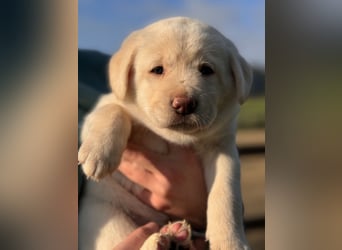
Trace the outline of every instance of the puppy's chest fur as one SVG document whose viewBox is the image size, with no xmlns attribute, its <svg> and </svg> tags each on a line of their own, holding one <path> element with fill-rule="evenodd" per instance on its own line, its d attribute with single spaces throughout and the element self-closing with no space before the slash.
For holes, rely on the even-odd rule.
<svg viewBox="0 0 342 250">
<path fill-rule="evenodd" d="M 169 145 L 174 144 L 186 146 L 191 146 L 200 157 L 200 158 L 204 159 L 208 150 L 212 151 L 217 148 L 221 147 L 223 142 L 227 142 L 227 135 L 233 139 L 235 137 L 228 135 L 229 125 L 223 126 L 226 122 L 222 118 L 222 124 L 218 127 L 207 129 L 199 134 L 195 135 L 188 135 L 177 132 L 177 136 L 173 136 L 179 140 L 172 138 L 172 142 L 170 139 L 163 137 L 163 131 L 159 136 L 158 132 L 158 128 L 153 126 L 152 124 L 147 121 L 141 121 L 139 118 L 141 117 L 135 117 L 134 113 L 132 114 L 131 110 L 127 109 L 125 111 L 130 115 L 132 123 L 132 128 L 131 133 L 129 138 L 129 142 L 135 144 L 140 145 L 146 149 L 154 152 L 160 154 L 169 154 Z M 175 133 L 170 130 L 167 137 Z M 143 124 L 147 122 L 149 124 Z M 185 139 L 181 138 L 184 136 Z M 192 138 L 190 140 L 187 138 Z"/>
<path fill-rule="evenodd" d="M 131 134 L 129 140 L 129 142 L 138 144 L 147 149 L 157 153 L 163 154 L 167 154 L 169 150 L 168 147 L 168 143 L 160 137 L 147 128 L 142 125 L 138 122 L 137 121 L 133 121 Z"/>
</svg>

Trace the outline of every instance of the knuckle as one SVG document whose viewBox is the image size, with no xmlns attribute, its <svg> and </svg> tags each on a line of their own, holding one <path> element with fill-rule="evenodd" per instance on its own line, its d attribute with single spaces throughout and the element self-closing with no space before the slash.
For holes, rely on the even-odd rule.
<svg viewBox="0 0 342 250">
<path fill-rule="evenodd" d="M 170 198 L 172 195 L 172 186 L 170 182 L 166 180 L 167 181 L 165 181 L 161 183 L 159 191 L 160 195 L 161 196 L 165 198 Z"/>
<path fill-rule="evenodd" d="M 154 208 L 159 211 L 166 211 L 170 209 L 171 207 L 170 203 L 166 200 L 162 199 L 159 199 L 155 201 L 153 205 Z"/>
</svg>

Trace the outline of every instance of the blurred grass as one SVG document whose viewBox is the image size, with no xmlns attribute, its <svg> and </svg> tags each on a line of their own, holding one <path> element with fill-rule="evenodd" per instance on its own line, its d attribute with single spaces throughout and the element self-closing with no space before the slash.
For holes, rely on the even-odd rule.
<svg viewBox="0 0 342 250">
<path fill-rule="evenodd" d="M 241 109 L 238 120 L 238 128 L 241 129 L 260 129 L 265 128 L 265 97 L 263 96 L 259 96 L 255 97 L 252 97 L 247 100 L 241 107 Z"/>
</svg>

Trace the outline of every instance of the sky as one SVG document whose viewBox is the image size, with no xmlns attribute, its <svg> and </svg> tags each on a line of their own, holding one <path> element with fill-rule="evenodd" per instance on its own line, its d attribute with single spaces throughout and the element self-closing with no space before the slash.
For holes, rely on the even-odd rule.
<svg viewBox="0 0 342 250">
<path fill-rule="evenodd" d="M 78 47 L 84 49 L 94 49 L 108 54 L 112 54 L 119 48 L 121 43 L 128 34 L 149 24 L 160 19 L 175 16 L 185 16 L 195 18 L 213 26 L 229 39 L 232 40 L 239 50 L 241 55 L 251 64 L 257 66 L 264 66 L 265 62 L 265 5 L 264 0 L 134 0 L 126 1 L 104 0 L 78 0 Z"/>
</svg>

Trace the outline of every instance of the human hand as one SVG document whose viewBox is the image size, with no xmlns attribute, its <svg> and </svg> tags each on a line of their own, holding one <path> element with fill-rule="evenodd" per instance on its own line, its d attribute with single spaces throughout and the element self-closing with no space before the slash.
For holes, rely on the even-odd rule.
<svg viewBox="0 0 342 250">
<path fill-rule="evenodd" d="M 140 227 L 135 230 L 123 241 L 116 246 L 113 250 L 133 250 L 140 249 L 146 239 L 152 234 L 158 231 L 159 227 L 156 223 L 152 222 L 150 222 Z"/>
<path fill-rule="evenodd" d="M 119 171 L 131 180 L 143 187 L 143 191 L 135 195 L 146 204 L 169 215 L 173 219 L 186 219 L 195 229 L 204 229 L 206 221 L 207 193 L 203 171 L 199 158 L 191 148 L 173 145 L 169 145 L 169 154 L 159 154 L 133 144 L 129 144 L 123 155 L 122 160 L 119 166 Z"/>
</svg>

